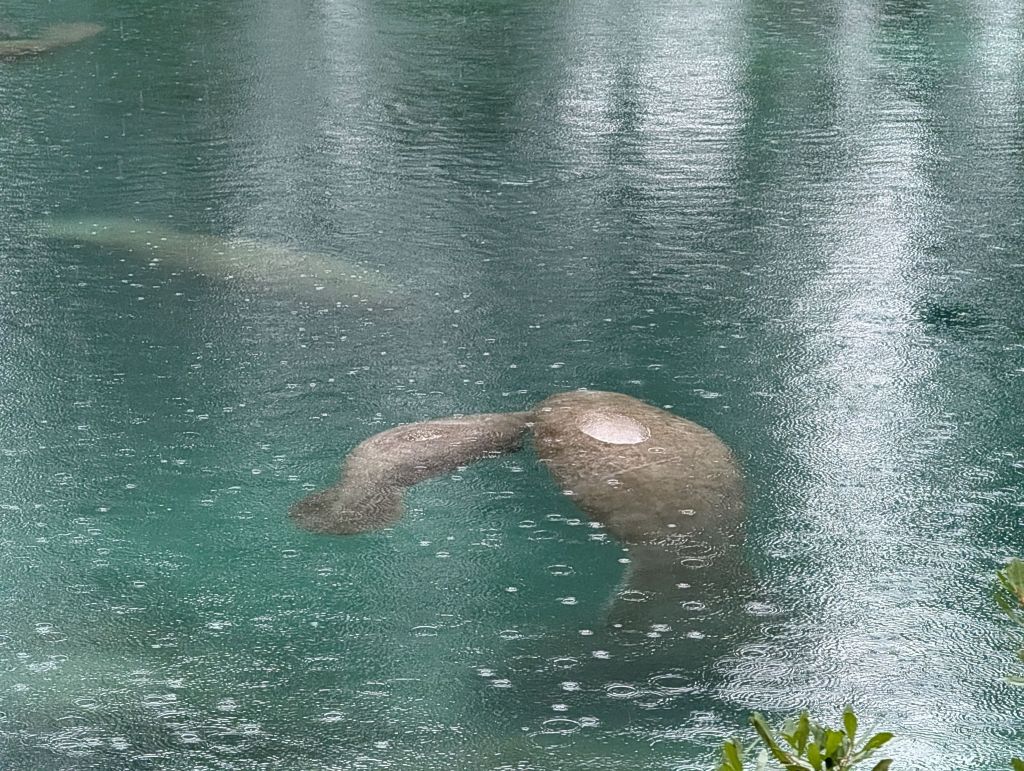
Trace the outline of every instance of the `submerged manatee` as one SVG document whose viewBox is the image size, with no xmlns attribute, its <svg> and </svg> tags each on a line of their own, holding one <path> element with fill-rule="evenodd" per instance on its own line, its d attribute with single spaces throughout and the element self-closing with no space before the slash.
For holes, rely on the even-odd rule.
<svg viewBox="0 0 1024 771">
<path fill-rule="evenodd" d="M 682 606 L 717 612 L 747 579 L 741 548 L 744 507 L 744 480 L 732 452 L 714 433 L 697 424 L 623 394 L 592 391 L 559 393 L 542 402 L 534 412 L 534 442 L 538 455 L 562 489 L 578 507 L 627 547 L 630 567 L 609 611 L 610 620 L 631 626 L 678 620 Z"/>
<path fill-rule="evenodd" d="M 38 36 L 31 38 L 15 37 L 15 30 L 11 27 L 4 27 L 11 35 L 0 35 L 0 47 L 0 59 L 6 59 L 37 55 L 61 48 L 95 36 L 105 29 L 102 25 L 84 22 L 76 22 L 53 25 L 41 31 Z"/>
<path fill-rule="evenodd" d="M 732 453 L 716 435 L 701 426 L 621 393 L 579 391 L 554 395 L 539 404 L 532 412 L 477 415 L 403 425 L 373 436 L 355 448 L 346 460 L 339 483 L 305 498 L 293 506 L 290 514 L 299 525 L 317 532 L 339 534 L 361 533 L 389 526 L 400 518 L 404 488 L 479 459 L 517 450 L 527 428 L 531 428 L 538 457 L 573 502 L 623 544 L 631 556 L 626 585 L 612 609 L 612 620 L 647 623 L 680 615 L 680 604 L 690 599 L 692 586 L 700 590 L 702 605 L 712 597 L 725 598 L 745 574 L 739 546 L 742 538 L 743 478 Z"/>
<path fill-rule="evenodd" d="M 307 297 L 331 302 L 382 301 L 391 298 L 397 290 L 373 271 L 338 258 L 253 239 L 224 237 L 178 230 L 163 224 L 142 222 L 129 218 L 54 219 L 39 223 L 40 235 L 79 244 L 92 244 L 132 255 L 137 260 L 153 266 L 162 265 L 172 270 L 181 270 L 219 281 L 236 283 L 245 289 L 293 296 L 297 293 Z"/>
</svg>

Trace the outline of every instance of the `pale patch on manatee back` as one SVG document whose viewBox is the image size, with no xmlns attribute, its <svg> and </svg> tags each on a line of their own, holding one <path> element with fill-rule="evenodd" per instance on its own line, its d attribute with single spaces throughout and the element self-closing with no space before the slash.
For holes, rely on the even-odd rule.
<svg viewBox="0 0 1024 771">
<path fill-rule="evenodd" d="M 412 442 L 423 442 L 432 441 L 444 438 L 444 433 L 438 430 L 427 428 L 421 428 L 419 429 L 409 430 L 403 433 L 403 439 Z"/>
<path fill-rule="evenodd" d="M 639 444 L 649 439 L 651 435 L 649 428 L 633 418 L 621 414 L 595 411 L 586 413 L 578 419 L 577 426 L 581 432 L 603 443 L 620 445 Z"/>
</svg>

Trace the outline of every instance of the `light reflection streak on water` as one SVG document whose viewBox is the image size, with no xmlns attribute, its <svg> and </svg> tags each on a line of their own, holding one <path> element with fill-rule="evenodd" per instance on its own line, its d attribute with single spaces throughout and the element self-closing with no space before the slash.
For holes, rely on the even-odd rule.
<svg viewBox="0 0 1024 771">
<path fill-rule="evenodd" d="M 1019 53 L 1022 25 L 1024 21 L 1024 7 L 1016 3 L 1007 3 L 996 0 L 976 0 L 968 6 L 981 30 L 973 46 L 976 65 L 970 68 L 977 80 L 974 84 L 977 92 L 986 98 L 986 118 L 989 125 L 1007 128 L 1014 124 L 1015 110 L 1019 109 L 1020 77 L 1024 69 Z"/>
<path fill-rule="evenodd" d="M 789 662 L 785 688 L 774 697 L 827 715 L 847 700 L 861 706 L 897 733 L 906 732 L 898 754 L 907 761 L 945 768 L 977 758 L 969 747 L 953 748 L 949 734 L 966 736 L 1007 730 L 1001 714 L 983 701 L 1000 672 L 976 661 L 991 644 L 969 609 L 938 598 L 955 597 L 974 576 L 965 573 L 965 563 L 974 558 L 955 519 L 958 478 L 948 449 L 957 429 L 955 417 L 945 413 L 934 380 L 940 361 L 915 315 L 921 302 L 945 287 L 926 251 L 936 243 L 945 205 L 929 171 L 939 150 L 934 118 L 919 99 L 908 60 L 916 57 L 912 49 L 884 50 L 877 42 L 880 19 L 851 4 L 845 7 L 836 54 L 840 82 L 839 131 L 849 149 L 821 226 L 820 257 L 802 263 L 809 276 L 796 297 L 789 323 L 801 342 L 788 369 L 784 430 L 794 454 L 792 520 L 773 538 L 780 556 L 799 554 L 807 573 L 790 577 L 787 596 L 802 598 L 787 642 L 770 646 Z M 942 683 L 958 683 L 956 699 L 941 692 Z M 778 676 L 782 662 L 777 658 L 766 666 Z"/>
<path fill-rule="evenodd" d="M 729 172 L 742 111 L 737 88 L 738 52 L 732 44 L 738 35 L 740 3 L 716 4 L 715 13 L 697 13 L 683 17 L 664 8 L 634 8 L 628 23 L 623 24 L 618 3 L 580 23 L 559 104 L 558 120 L 565 126 L 566 147 L 581 168 L 605 169 L 620 184 L 651 196 L 643 204 L 645 221 L 660 213 L 686 214 L 695 204 L 691 197 L 720 186 Z"/>
</svg>

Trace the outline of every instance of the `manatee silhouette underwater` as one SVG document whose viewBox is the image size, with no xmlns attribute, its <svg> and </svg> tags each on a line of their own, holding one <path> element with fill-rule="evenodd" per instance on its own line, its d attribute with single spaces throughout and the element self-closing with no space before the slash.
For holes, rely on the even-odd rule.
<svg viewBox="0 0 1024 771">
<path fill-rule="evenodd" d="M 628 549 L 630 566 L 608 614 L 617 626 L 647 629 L 659 622 L 681 621 L 688 609 L 735 616 L 723 607 L 735 604 L 735 589 L 745 582 L 746 571 L 742 553 L 744 490 L 742 474 L 732 452 L 715 434 L 700 425 L 621 393 L 582 390 L 551 395 L 530 411 L 459 416 L 400 425 L 367 438 L 344 459 L 339 481 L 296 502 L 289 515 L 302 528 L 322 534 L 351 535 L 387 528 L 402 518 L 403 494 L 408 487 L 487 457 L 496 457 L 519 450 L 528 431 L 540 460 L 573 503 Z"/>
<path fill-rule="evenodd" d="M 42 237 L 72 244 L 95 246 L 135 260 L 138 264 L 151 266 L 161 265 L 169 271 L 205 277 L 234 287 L 245 296 L 276 295 L 293 300 L 315 300 L 321 305 L 400 302 L 408 300 L 400 288 L 372 269 L 335 255 L 323 254 L 252 238 L 228 237 L 179 229 L 165 222 L 146 221 L 124 216 L 89 215 L 64 218 L 49 218 L 36 223 L 36 230 Z"/>
<path fill-rule="evenodd" d="M 0 61 L 40 55 L 77 43 L 95 36 L 104 31 L 104 27 L 100 24 L 85 22 L 74 22 L 53 25 L 43 30 L 36 37 L 21 37 L 18 30 L 12 27 L 0 30 Z"/>
</svg>

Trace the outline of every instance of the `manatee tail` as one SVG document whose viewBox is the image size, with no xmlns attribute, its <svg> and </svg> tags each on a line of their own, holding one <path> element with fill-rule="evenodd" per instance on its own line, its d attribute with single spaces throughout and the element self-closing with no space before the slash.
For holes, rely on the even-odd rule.
<svg viewBox="0 0 1024 771">
<path fill-rule="evenodd" d="M 341 535 L 362 533 L 387 527 L 401 518 L 404 492 L 406 488 L 484 458 L 495 457 L 519 450 L 533 414 L 529 412 L 461 416 L 401 425 L 370 437 L 355 448 L 345 460 L 339 481 L 334 485 L 303 498 L 290 509 L 290 516 L 299 526 L 315 532 Z"/>
<path fill-rule="evenodd" d="M 634 629 L 647 629 L 654 625 L 683 622 L 690 627 L 688 631 L 704 634 L 712 629 L 721 629 L 724 623 L 733 619 L 736 606 L 751 587 L 751 579 L 740 542 L 741 534 L 737 532 L 734 543 L 725 544 L 696 537 L 662 538 L 650 542 L 627 544 L 629 564 L 620 588 L 616 593 L 608 610 L 609 620 Z"/>
<path fill-rule="evenodd" d="M 640 673 L 675 673 L 696 681 L 712 682 L 715 678 L 714 669 L 721 660 L 746 642 L 752 632 L 748 606 L 758 593 L 739 545 L 691 541 L 687 543 L 651 543 L 626 545 L 630 562 L 621 584 L 605 608 L 606 638 L 596 638 L 595 643 L 607 645 L 621 661 L 607 670 L 601 677 L 628 682 Z"/>
</svg>

